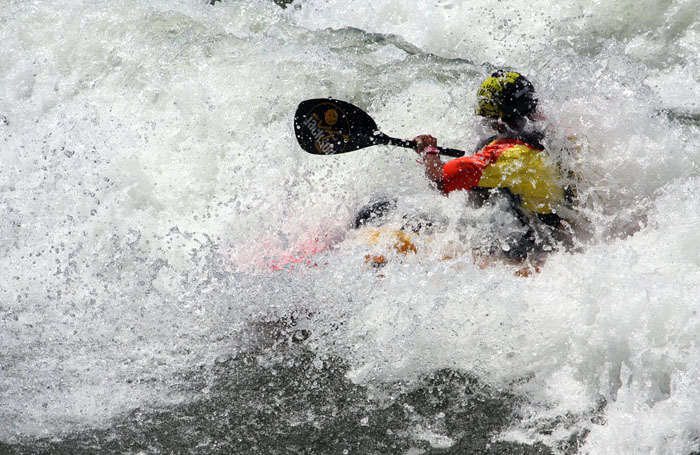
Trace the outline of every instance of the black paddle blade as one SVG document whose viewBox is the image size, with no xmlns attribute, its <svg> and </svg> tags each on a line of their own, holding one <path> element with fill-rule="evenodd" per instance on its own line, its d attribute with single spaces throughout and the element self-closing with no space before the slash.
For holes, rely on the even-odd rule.
<svg viewBox="0 0 700 455">
<path fill-rule="evenodd" d="M 367 114 L 359 108 L 349 103 L 338 100 L 321 98 L 307 100 L 300 103 L 294 116 L 294 126 L 297 139 L 301 147 L 308 153 L 320 155 L 328 155 L 345 153 L 374 145 L 385 143 L 385 136 L 380 133 L 374 120 Z"/>
</svg>

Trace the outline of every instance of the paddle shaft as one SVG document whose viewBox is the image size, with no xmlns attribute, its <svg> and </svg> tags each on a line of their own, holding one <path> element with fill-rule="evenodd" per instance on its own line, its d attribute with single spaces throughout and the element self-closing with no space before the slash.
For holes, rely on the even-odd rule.
<svg viewBox="0 0 700 455">
<path fill-rule="evenodd" d="M 389 145 L 399 146 L 405 148 L 416 149 L 417 145 L 417 142 L 412 140 L 407 140 L 391 137 L 381 133 L 377 135 L 377 142 L 382 144 Z M 441 147 L 437 147 L 441 154 L 452 157 L 461 157 L 465 155 L 465 152 L 460 150 L 456 149 Z"/>
</svg>

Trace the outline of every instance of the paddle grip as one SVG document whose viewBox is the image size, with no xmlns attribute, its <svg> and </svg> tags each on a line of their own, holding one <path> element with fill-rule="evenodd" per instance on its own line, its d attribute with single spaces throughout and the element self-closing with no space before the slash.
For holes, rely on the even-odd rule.
<svg viewBox="0 0 700 455">
<path fill-rule="evenodd" d="M 417 146 L 417 142 L 412 140 L 406 140 L 385 136 L 386 144 L 398 146 L 406 148 L 410 148 L 415 150 Z M 461 157 L 465 155 L 465 152 L 457 149 L 441 147 L 438 146 L 437 148 L 442 155 L 453 157 Z"/>
<path fill-rule="evenodd" d="M 438 146 L 437 148 L 443 156 L 444 155 L 452 157 L 461 157 L 467 154 L 463 151 L 457 149 L 440 147 Z"/>
</svg>

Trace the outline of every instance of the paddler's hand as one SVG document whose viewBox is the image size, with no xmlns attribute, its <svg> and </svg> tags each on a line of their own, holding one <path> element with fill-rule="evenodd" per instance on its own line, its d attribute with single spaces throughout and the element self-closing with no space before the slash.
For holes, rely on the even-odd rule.
<svg viewBox="0 0 700 455">
<path fill-rule="evenodd" d="M 430 135 L 420 135 L 414 138 L 417 144 L 416 151 L 422 158 L 425 169 L 425 173 L 429 180 L 433 182 L 439 189 L 442 184 L 443 172 L 443 164 L 440 158 L 437 148 L 437 139 Z"/>
<path fill-rule="evenodd" d="M 412 139 L 417 143 L 416 152 L 422 157 L 424 157 L 425 151 L 428 147 L 437 148 L 437 139 L 430 135 L 420 135 Z"/>
</svg>

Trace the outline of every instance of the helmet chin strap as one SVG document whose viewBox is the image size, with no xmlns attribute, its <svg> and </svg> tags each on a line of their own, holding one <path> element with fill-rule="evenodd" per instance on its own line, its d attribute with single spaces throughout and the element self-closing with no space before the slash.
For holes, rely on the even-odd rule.
<svg viewBox="0 0 700 455">
<path fill-rule="evenodd" d="M 527 124 L 528 122 L 526 118 L 522 117 L 515 117 L 507 120 L 501 118 L 493 121 L 491 125 L 495 129 L 500 133 L 504 133 L 509 130 L 513 132 L 522 132 Z"/>
</svg>

